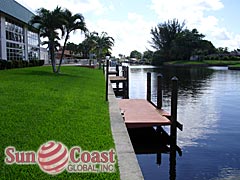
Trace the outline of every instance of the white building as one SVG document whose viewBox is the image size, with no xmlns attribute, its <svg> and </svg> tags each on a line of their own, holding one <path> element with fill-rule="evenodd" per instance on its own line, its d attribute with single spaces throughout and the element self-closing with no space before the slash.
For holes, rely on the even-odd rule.
<svg viewBox="0 0 240 180">
<path fill-rule="evenodd" d="M 40 38 L 36 28 L 29 26 L 28 22 L 34 14 L 20 4 L 13 0 L 0 0 L 0 55 L 0 59 L 5 60 L 31 60 L 40 59 Z"/>
</svg>

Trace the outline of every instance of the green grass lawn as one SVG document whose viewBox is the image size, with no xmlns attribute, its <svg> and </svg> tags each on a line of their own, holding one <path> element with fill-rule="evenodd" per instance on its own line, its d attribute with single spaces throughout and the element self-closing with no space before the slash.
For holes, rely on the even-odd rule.
<svg viewBox="0 0 240 180">
<path fill-rule="evenodd" d="M 236 64 L 234 65 L 229 66 L 231 67 L 236 67 L 240 68 L 240 64 Z"/>
<path fill-rule="evenodd" d="M 116 173 L 69 173 L 65 171 L 58 175 L 52 176 L 41 171 L 38 165 L 5 165 L 4 160 L 4 149 L 8 146 L 15 146 L 16 150 L 21 151 L 37 151 L 40 145 L 50 140 L 60 141 L 66 145 L 69 149 L 74 146 L 79 146 L 84 150 L 92 151 L 93 150 L 108 150 L 114 147 L 109 118 L 108 105 L 105 101 L 105 88 L 104 77 L 101 70 L 97 70 L 77 67 L 62 67 L 62 73 L 59 75 L 53 74 L 50 67 L 37 67 L 33 68 L 29 68 L 8 70 L 0 71 L 0 153 L 1 157 L 0 168 L 0 179 L 115 179 L 119 179 L 119 172 L 118 167 Z"/>
</svg>

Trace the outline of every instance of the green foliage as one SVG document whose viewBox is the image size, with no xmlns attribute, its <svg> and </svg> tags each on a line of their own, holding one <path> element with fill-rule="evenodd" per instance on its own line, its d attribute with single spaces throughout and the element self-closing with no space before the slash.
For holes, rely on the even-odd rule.
<svg viewBox="0 0 240 180">
<path fill-rule="evenodd" d="M 81 43 L 79 45 L 79 49 L 81 49 L 82 54 L 83 52 L 84 57 L 89 58 L 90 53 L 91 54 L 95 54 L 96 55 L 98 59 L 105 58 L 105 54 L 110 53 L 108 54 L 112 54 L 109 52 L 111 51 L 113 46 L 114 46 L 114 38 L 109 36 L 108 35 L 106 32 L 102 32 L 99 36 L 99 33 L 95 32 L 90 32 L 86 34 L 86 36 L 85 40 Z"/>
<path fill-rule="evenodd" d="M 61 56 L 60 59 L 60 61 L 57 72 L 60 72 L 60 69 L 62 62 L 67 42 L 70 37 L 70 33 L 75 31 L 77 30 L 81 30 L 82 32 L 86 32 L 87 30 L 83 15 L 82 17 L 82 14 L 74 14 L 74 15 L 67 9 L 65 9 L 62 13 L 61 11 L 65 24 L 64 22 L 63 28 L 63 32 L 66 34 L 65 37 L 64 43 Z"/>
<path fill-rule="evenodd" d="M 138 50 L 135 50 L 130 53 L 130 58 L 132 58 L 141 59 L 142 57 L 142 53 L 137 51 Z"/>
<path fill-rule="evenodd" d="M 204 35 L 198 32 L 197 29 L 195 29 L 189 30 L 183 27 L 185 26 L 184 21 L 181 25 L 178 21 L 179 20 L 174 19 L 174 20 L 166 22 L 160 24 L 159 23 L 157 27 L 151 29 L 152 41 L 149 43 L 153 46 L 152 47 L 156 49 L 158 53 L 161 57 L 160 61 L 164 61 L 177 60 L 175 59 L 181 60 L 185 60 L 185 59 L 189 60 L 191 56 L 195 55 L 202 56 L 215 52 L 215 48 L 210 41 L 204 40 L 203 41 Z"/>
<path fill-rule="evenodd" d="M 176 38 L 177 34 L 181 33 L 185 25 L 184 23 L 181 24 L 175 19 L 171 20 L 168 20 L 168 21 L 161 24 L 161 23 L 156 27 L 151 29 L 151 32 L 152 38 L 150 43 L 152 47 L 161 53 L 165 60 L 170 60 L 172 55 L 171 52 L 171 48 L 173 44 L 173 42 Z"/>
<path fill-rule="evenodd" d="M 112 137 L 109 118 L 108 105 L 105 101 L 105 88 L 104 77 L 101 71 L 92 69 L 75 67 L 62 67 L 65 73 L 57 74 L 49 73 L 50 67 L 44 67 L 39 67 L 9 70 L 10 71 L 0 71 L 1 84 L 0 89 L 0 105 L 1 109 L 0 114 L 0 152 L 4 153 L 4 149 L 8 146 L 15 146 L 18 151 L 37 151 L 41 144 L 51 140 L 59 141 L 63 143 L 68 147 L 79 146 L 84 150 L 108 150 L 115 147 Z M 59 175 L 53 176 L 43 173 L 37 165 L 8 165 L 4 164 L 5 155 L 1 154 L 0 168 L 1 179 L 95 179 L 114 179 L 119 179 L 119 170 L 115 173 L 68 173 L 65 171 Z"/>
<path fill-rule="evenodd" d="M 0 70 L 7 69 L 21 68 L 30 67 L 36 66 L 40 66 L 44 65 L 44 60 L 32 60 L 28 61 L 22 60 L 7 60 L 9 61 L 4 60 L 0 60 Z"/>
<path fill-rule="evenodd" d="M 163 65 L 164 62 L 166 61 L 164 56 L 162 55 L 161 51 L 158 51 L 154 52 L 152 59 L 152 63 L 151 61 L 152 65 L 154 65 L 158 66 Z"/>
</svg>

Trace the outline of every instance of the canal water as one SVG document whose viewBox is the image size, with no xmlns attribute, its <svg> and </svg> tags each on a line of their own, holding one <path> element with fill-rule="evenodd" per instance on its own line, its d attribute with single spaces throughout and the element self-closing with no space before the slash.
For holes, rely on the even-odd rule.
<svg viewBox="0 0 240 180">
<path fill-rule="evenodd" d="M 179 180 L 233 180 L 240 180 L 240 71 L 231 71 L 224 67 L 200 68 L 157 68 L 150 66 L 130 66 L 130 98 L 146 98 L 146 82 L 147 72 L 152 72 L 152 101 L 156 102 L 157 76 L 160 72 L 164 77 L 163 108 L 170 112 L 171 80 L 172 76 L 177 76 L 179 80 L 178 115 L 178 121 L 184 125 L 184 132 L 178 131 L 178 145 L 181 147 L 183 154 L 180 158 L 177 154 L 176 163 L 176 179 Z M 169 154 L 162 154 L 162 161 L 160 166 L 156 164 L 157 154 L 141 154 L 137 156 L 141 169 L 146 180 L 160 180 L 175 179 L 171 174 L 169 164 Z"/>
</svg>

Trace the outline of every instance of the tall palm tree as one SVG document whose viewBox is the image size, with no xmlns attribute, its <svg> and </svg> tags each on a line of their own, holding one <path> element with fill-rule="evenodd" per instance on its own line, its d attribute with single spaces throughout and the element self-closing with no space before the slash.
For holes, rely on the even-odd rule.
<svg viewBox="0 0 240 180">
<path fill-rule="evenodd" d="M 55 30 L 60 29 L 61 29 L 62 33 L 64 32 L 63 29 L 64 20 L 62 17 L 62 8 L 57 6 L 53 11 L 50 11 L 44 8 L 41 8 L 37 10 L 37 15 L 33 16 L 29 23 L 32 25 L 35 24 L 37 25 L 39 32 L 41 37 L 48 38 L 48 40 L 47 42 L 50 54 L 53 72 L 56 73 L 57 71 L 56 67 L 55 54 L 55 48 L 59 39 L 59 35 L 57 31 Z"/>
<path fill-rule="evenodd" d="M 104 54 L 111 52 L 109 51 L 112 50 L 112 46 L 114 46 L 114 39 L 112 37 L 108 36 L 109 35 L 105 32 L 102 32 L 100 36 L 98 36 L 96 42 L 97 40 L 96 53 L 97 51 L 97 56 L 99 59 L 103 58 Z"/>
<path fill-rule="evenodd" d="M 62 16 L 65 21 L 64 26 L 65 38 L 63 47 L 61 56 L 60 61 L 57 72 L 60 72 L 60 68 L 61 66 L 67 42 L 70 37 L 70 34 L 73 30 L 73 32 L 79 29 L 80 30 L 83 32 L 86 32 L 87 30 L 86 25 L 84 19 L 84 17 L 80 14 L 74 14 L 73 16 L 72 12 L 67 9 L 66 9 L 62 12 Z"/>
</svg>

